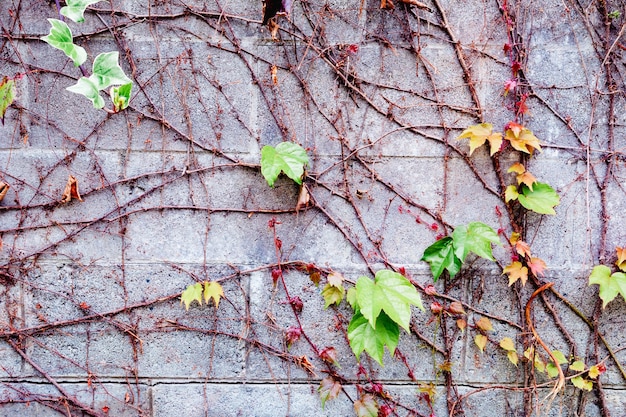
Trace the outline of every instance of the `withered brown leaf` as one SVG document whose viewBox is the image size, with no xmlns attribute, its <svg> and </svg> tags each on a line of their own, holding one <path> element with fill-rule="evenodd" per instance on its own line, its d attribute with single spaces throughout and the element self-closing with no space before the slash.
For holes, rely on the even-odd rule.
<svg viewBox="0 0 626 417">
<path fill-rule="evenodd" d="M 83 201 L 80 195 L 78 190 L 77 179 L 73 175 L 69 175 L 69 177 L 62 196 L 61 203 L 67 203 L 74 199 L 78 199 L 79 201 Z"/>
<path fill-rule="evenodd" d="M 305 183 L 303 183 L 300 188 L 300 190 L 298 200 L 296 206 L 296 212 L 308 206 L 308 205 L 310 201 L 310 195 L 307 187 Z"/>
<path fill-rule="evenodd" d="M 7 193 L 10 187 L 7 183 L 3 182 L 0 181 L 0 200 L 1 202 Z"/>
</svg>

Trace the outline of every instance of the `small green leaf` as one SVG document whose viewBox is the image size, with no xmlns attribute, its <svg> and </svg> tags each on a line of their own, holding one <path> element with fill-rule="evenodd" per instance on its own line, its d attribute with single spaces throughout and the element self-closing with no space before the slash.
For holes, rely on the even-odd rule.
<svg viewBox="0 0 626 417">
<path fill-rule="evenodd" d="M 559 365 L 568 363 L 568 360 L 567 360 L 562 352 L 557 350 L 553 350 L 552 352 L 553 356 L 557 359 Z"/>
<path fill-rule="evenodd" d="M 191 284 L 182 292 L 181 297 L 181 301 L 185 306 L 186 310 L 188 310 L 190 305 L 193 301 L 197 301 L 201 306 L 202 302 L 202 296 L 203 288 L 201 283 L 197 283 L 195 284 Z"/>
<path fill-rule="evenodd" d="M 128 107 L 129 102 L 132 89 L 132 83 L 128 83 L 117 87 L 111 87 L 110 92 L 111 99 L 113 103 L 115 112 L 118 112 Z"/>
<path fill-rule="evenodd" d="M 448 270 L 451 279 L 461 270 L 462 261 L 455 256 L 454 252 L 453 239 L 450 237 L 444 237 L 431 245 L 425 250 L 421 260 L 429 263 L 433 276 L 433 280 L 436 282 L 445 269 Z"/>
<path fill-rule="evenodd" d="M 505 202 L 513 201 L 518 199 L 519 195 L 517 188 L 515 185 L 508 185 L 505 191 Z"/>
<path fill-rule="evenodd" d="M 105 104 L 103 98 L 99 95 L 99 91 L 96 84 L 90 79 L 92 78 L 81 77 L 76 84 L 67 88 L 67 90 L 84 96 L 92 101 L 94 108 L 98 109 L 103 108 Z"/>
<path fill-rule="evenodd" d="M 480 222 L 473 222 L 465 226 L 463 225 L 456 227 L 453 233 L 453 238 L 456 257 L 464 261 L 468 253 L 472 252 L 481 257 L 491 260 L 495 260 L 492 254 L 492 244 L 501 244 L 497 233 L 492 228 L 485 224 Z"/>
<path fill-rule="evenodd" d="M 125 85 L 133 82 L 125 74 L 118 62 L 119 58 L 119 52 L 115 51 L 114 52 L 102 53 L 95 58 L 93 64 L 93 73 L 90 77 L 99 90 L 105 89 L 112 85 Z"/>
<path fill-rule="evenodd" d="M 576 376 L 578 377 L 573 377 L 571 380 L 574 386 L 580 389 L 588 391 L 591 391 L 593 387 L 593 383 L 591 381 L 584 379 L 580 376 Z"/>
<path fill-rule="evenodd" d="M 546 214 L 555 215 L 554 207 L 560 203 L 560 197 L 550 185 L 539 182 L 535 182 L 532 190 L 525 184 L 521 184 L 521 192 L 518 197 L 520 204 L 527 209 L 540 214 Z"/>
<path fill-rule="evenodd" d="M 571 364 L 569 368 L 574 371 L 579 372 L 583 372 L 585 369 L 585 365 L 583 361 L 577 360 Z"/>
<path fill-rule="evenodd" d="M 357 306 L 356 294 L 356 290 L 354 287 L 350 287 L 347 292 L 346 296 L 346 300 L 354 310 Z"/>
<path fill-rule="evenodd" d="M 408 331 L 411 314 L 411 305 L 415 305 L 422 310 L 424 310 L 419 294 L 415 288 L 405 277 L 400 274 L 390 270 L 381 270 L 376 273 L 374 281 L 366 277 L 361 277 L 357 280 L 356 287 L 357 302 L 362 315 L 367 318 L 371 326 L 375 328 L 377 323 L 376 319 L 382 310 L 395 322 Z"/>
<path fill-rule="evenodd" d="M 378 417 L 378 405 L 374 397 L 370 394 L 365 394 L 358 400 L 354 402 L 354 409 L 357 417 Z"/>
<path fill-rule="evenodd" d="M 546 371 L 549 377 L 554 378 L 558 376 L 559 374 L 557 366 L 552 362 L 551 362 L 546 365 Z"/>
<path fill-rule="evenodd" d="M 5 76 L 0 84 L 0 119 L 4 125 L 4 118 L 7 108 L 13 103 L 15 95 L 15 81 Z"/>
<path fill-rule="evenodd" d="M 66 0 L 67 6 L 61 8 L 60 13 L 65 16 L 77 23 L 84 22 L 84 12 L 87 7 L 94 4 L 99 2 L 103 0 Z"/>
<path fill-rule="evenodd" d="M 75 66 L 79 66 L 85 62 L 87 58 L 87 53 L 83 48 L 74 44 L 71 30 L 66 23 L 57 19 L 53 19 L 47 19 L 51 25 L 50 33 L 46 36 L 42 37 L 41 39 L 50 45 L 62 51 L 73 61 Z"/>
<path fill-rule="evenodd" d="M 304 173 L 304 167 L 308 162 L 308 157 L 305 150 L 299 145 L 289 142 L 283 142 L 274 147 L 267 145 L 262 148 L 261 157 L 261 171 L 269 186 L 273 187 L 275 181 L 282 171 L 290 178 L 298 184 L 303 183 L 301 178 Z"/>
<path fill-rule="evenodd" d="M 324 287 L 322 291 L 322 295 L 325 301 L 325 309 L 329 307 L 332 303 L 333 304 L 339 305 L 343 299 L 345 292 L 343 285 L 337 286 L 332 285 L 328 282 Z"/>
<path fill-rule="evenodd" d="M 320 383 L 318 390 L 322 404 L 322 408 L 324 408 L 326 401 L 334 399 L 338 396 L 342 388 L 341 384 L 330 377 L 325 377 Z"/>
<path fill-rule="evenodd" d="M 351 348 L 358 360 L 362 352 L 365 351 L 382 366 L 382 364 L 385 345 L 393 356 L 399 340 L 399 326 L 382 311 L 376 321 L 376 328 L 372 327 L 367 319 L 357 309 L 348 327 L 348 337 Z"/>
<path fill-rule="evenodd" d="M 626 274 L 622 272 L 617 272 L 612 274 L 608 266 L 600 265 L 593 268 L 592 272 L 589 278 L 589 285 L 595 284 L 599 285 L 599 295 L 603 302 L 603 308 L 619 294 L 621 294 L 624 299 L 626 299 Z"/>
</svg>

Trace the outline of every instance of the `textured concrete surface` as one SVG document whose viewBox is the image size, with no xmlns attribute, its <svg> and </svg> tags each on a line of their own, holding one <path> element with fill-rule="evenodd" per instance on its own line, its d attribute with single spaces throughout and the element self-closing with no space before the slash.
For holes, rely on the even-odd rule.
<svg viewBox="0 0 626 417">
<path fill-rule="evenodd" d="M 502 50 L 509 36 L 498 2 L 425 0 L 430 11 L 396 2 L 395 10 L 381 10 L 376 0 L 296 1 L 289 19 L 281 17 L 278 41 L 261 25 L 262 1 L 109 1 L 91 6 L 82 25 L 70 23 L 76 42 L 88 50 L 87 72 L 96 54 L 119 49 L 122 67 L 135 83 L 130 108 L 116 115 L 93 109 L 88 101 L 65 90 L 81 75 L 61 53 L 38 39 L 50 30 L 45 18 L 58 16 L 53 2 L 0 1 L 0 77 L 23 75 L 16 83 L 17 96 L 0 127 L 0 180 L 12 187 L 0 204 L 0 416 L 110 415 L 115 416 L 354 416 L 353 402 L 380 381 L 388 395 L 378 401 L 396 407 L 394 415 L 445 416 L 456 405 L 468 416 L 598 416 L 603 408 L 598 393 L 575 390 L 570 382 L 552 402 L 544 401 L 551 385 L 544 374 L 528 375 L 528 367 L 512 365 L 497 344 L 504 336 L 514 339 L 519 355 L 523 352 L 524 305 L 536 286 L 509 286 L 498 265 L 470 257 L 459 280 L 434 284 L 451 298 L 422 295 L 427 312 L 415 312 L 413 323 L 421 336 L 401 331 L 398 357 L 385 356 L 383 368 L 363 354 L 360 370 L 344 333 L 352 312 L 346 304 L 326 310 L 320 293 L 328 271 L 341 272 L 349 285 L 378 269 L 404 267 L 421 286 L 433 284 L 428 265 L 420 261 L 424 249 L 455 226 L 478 220 L 510 233 L 493 163 L 484 148 L 467 158 L 468 144 L 454 140 L 465 127 L 480 122 L 475 107 L 499 130 L 515 117 L 514 98 L 503 96 L 504 83 L 511 78 L 510 62 Z M 537 331 L 549 346 L 592 363 L 606 359 L 607 373 L 601 376 L 604 406 L 613 416 L 626 415 L 625 381 L 605 347 L 596 352 L 589 326 L 566 303 L 588 318 L 594 315 L 598 290 L 586 284 L 593 265 L 614 263 L 615 246 L 626 246 L 623 224 L 626 183 L 622 40 L 624 17 L 615 18 L 605 31 L 600 6 L 550 0 L 507 2 L 524 50 L 522 65 L 529 112 L 522 120 L 540 140 L 545 151 L 523 160 L 538 180 L 550 183 L 562 197 L 555 216 L 525 215 L 522 224 L 527 242 L 549 267 L 542 282 L 552 282 L 563 299 L 548 294 L 557 318 L 539 301 L 533 310 Z M 261 147 L 291 140 L 305 147 L 310 157 L 306 182 L 315 205 L 295 212 L 299 187 L 283 176 L 269 189 L 259 170 Z M 622 299 L 612 302 L 599 318 L 598 327 L 619 361 L 625 361 L 623 330 L 626 305 Z M 194 304 L 186 312 L 178 297 L 188 284 L 219 279 L 226 294 L 218 307 Z M 443 325 L 429 313 L 430 303 L 466 302 L 468 329 L 461 333 L 450 316 Z M 335 372 L 343 378 L 345 391 L 322 407 L 317 390 L 321 379 Z M 494 326 L 483 354 L 474 346 L 475 321 L 490 316 Z M 271 272 L 281 262 L 288 294 L 304 301 L 302 313 L 294 317 L 283 283 L 273 286 Z M 69 174 L 77 178 L 83 202 L 59 203 Z M 448 351 L 456 394 L 446 392 L 442 357 L 433 347 Z M 314 350 L 335 347 L 340 368 L 326 366 Z M 285 332 L 300 324 L 307 337 L 287 347 Z M 503 179 L 514 182 L 505 169 L 519 157 L 507 151 L 499 159 Z M 322 270 L 322 287 L 314 286 L 305 270 L 308 263 Z M 612 86 L 607 85 L 605 32 L 610 35 Z M 493 248 L 500 267 L 511 262 L 507 247 Z M 422 391 L 431 382 L 436 393 L 431 409 Z M 277 252 L 270 220 L 274 218 L 282 249 Z M 608 2 L 607 10 L 624 10 L 620 2 Z M 524 384 L 537 390 L 525 397 Z M 460 50 L 468 75 L 459 63 Z"/>
</svg>

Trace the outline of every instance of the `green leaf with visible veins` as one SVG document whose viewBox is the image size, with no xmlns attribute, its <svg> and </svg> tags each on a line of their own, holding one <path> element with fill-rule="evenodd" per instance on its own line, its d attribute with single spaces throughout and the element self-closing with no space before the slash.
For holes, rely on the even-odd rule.
<svg viewBox="0 0 626 417">
<path fill-rule="evenodd" d="M 456 257 L 454 250 L 453 239 L 450 237 L 444 237 L 430 246 L 425 250 L 421 260 L 429 262 L 434 281 L 436 282 L 445 269 L 449 271 L 450 278 L 453 278 L 460 270 L 462 264 L 461 260 Z"/>
<path fill-rule="evenodd" d="M 533 184 L 532 190 L 525 184 L 521 184 L 521 192 L 518 196 L 518 200 L 522 206 L 529 210 L 533 211 L 540 214 L 546 214 L 555 215 L 556 213 L 554 209 L 560 202 L 560 198 L 556 191 L 549 185 L 544 183 L 537 182 Z"/>
<path fill-rule="evenodd" d="M 304 173 L 304 167 L 308 162 L 308 157 L 305 150 L 301 146 L 291 142 L 283 142 L 274 147 L 267 145 L 262 148 L 261 157 L 261 171 L 269 186 L 273 187 L 274 183 L 282 171 L 290 178 L 298 184 L 303 183 L 301 178 Z"/>
<path fill-rule="evenodd" d="M 13 102 L 15 95 L 15 81 L 5 76 L 0 84 L 0 119 L 4 125 L 4 117 L 6 110 Z"/>
<path fill-rule="evenodd" d="M 611 270 L 606 266 L 600 265 L 593 268 L 589 278 L 589 285 L 595 284 L 599 285 L 599 295 L 603 302 L 603 308 L 619 294 L 626 300 L 626 274 L 622 272 L 616 272 L 611 275 Z"/>
<path fill-rule="evenodd" d="M 99 2 L 103 0 L 66 0 L 67 6 L 62 7 L 60 11 L 62 15 L 67 17 L 77 23 L 84 22 L 84 12 L 88 6 Z"/>
<path fill-rule="evenodd" d="M 202 304 L 202 297 L 203 287 L 201 283 L 197 283 L 195 284 L 191 284 L 182 292 L 181 297 L 181 301 L 185 306 L 186 310 L 188 310 L 190 305 L 193 301 L 197 301 L 200 304 Z"/>
<path fill-rule="evenodd" d="M 94 108 L 100 109 L 104 107 L 105 103 L 103 98 L 99 95 L 99 91 L 96 84 L 90 79 L 92 78 L 81 77 L 76 84 L 67 88 L 67 90 L 75 93 L 80 94 L 92 101 Z"/>
<path fill-rule="evenodd" d="M 382 310 L 395 322 L 408 331 L 411 314 L 411 305 L 414 305 L 423 310 L 421 299 L 413 284 L 400 274 L 390 270 L 381 270 L 376 273 L 374 281 L 364 276 L 358 279 L 356 285 L 356 293 L 357 303 L 361 313 L 369 322 L 372 327 L 376 328 L 377 322 L 377 318 Z"/>
<path fill-rule="evenodd" d="M 125 74 L 118 62 L 119 58 L 119 52 L 115 51 L 114 52 L 102 53 L 95 58 L 93 64 L 93 74 L 89 77 L 100 90 L 107 88 L 112 85 L 124 85 L 133 82 Z"/>
<path fill-rule="evenodd" d="M 453 233 L 453 241 L 455 250 L 455 254 L 463 263 L 468 253 L 472 252 L 481 257 L 491 260 L 495 260 L 492 254 L 492 249 L 491 244 L 496 244 L 501 245 L 498 235 L 492 228 L 485 224 L 480 222 L 471 222 L 467 226 L 463 225 L 456 227 Z"/>
<path fill-rule="evenodd" d="M 376 328 L 372 327 L 367 319 L 357 310 L 351 320 L 348 327 L 348 337 L 351 348 L 358 360 L 361 353 L 365 351 L 382 366 L 383 364 L 384 347 L 385 345 L 393 356 L 399 340 L 399 326 L 382 311 L 378 316 L 376 322 Z"/>
<path fill-rule="evenodd" d="M 55 48 L 59 49 L 65 53 L 69 58 L 73 60 L 75 66 L 77 67 L 84 63 L 87 58 L 87 54 L 84 48 L 78 46 L 73 43 L 73 38 L 71 30 L 66 23 L 57 19 L 53 19 L 47 19 L 51 25 L 50 33 L 40 39 L 44 41 Z"/>
</svg>

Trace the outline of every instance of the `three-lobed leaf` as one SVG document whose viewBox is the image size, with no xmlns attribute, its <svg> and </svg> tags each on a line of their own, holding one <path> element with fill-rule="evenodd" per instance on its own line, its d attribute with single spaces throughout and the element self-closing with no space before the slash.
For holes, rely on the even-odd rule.
<svg viewBox="0 0 626 417">
<path fill-rule="evenodd" d="M 548 184 L 539 182 L 535 182 L 532 189 L 525 184 L 521 184 L 520 189 L 521 191 L 517 198 L 521 205 L 527 209 L 540 214 L 546 214 L 555 215 L 556 213 L 554 209 L 560 202 L 560 198 L 557 192 Z"/>
<path fill-rule="evenodd" d="M 61 8 L 60 12 L 63 16 L 67 17 L 77 23 L 84 22 L 84 13 L 87 7 L 94 4 L 99 2 L 103 0 L 66 0 L 67 5 Z"/>
<path fill-rule="evenodd" d="M 338 396 L 342 388 L 341 384 L 330 377 L 325 377 L 320 383 L 318 390 L 322 405 L 324 409 L 326 401 L 334 399 Z"/>
<path fill-rule="evenodd" d="M 393 356 L 399 340 L 399 325 L 381 311 L 376 320 L 376 328 L 370 325 L 369 321 L 361 314 L 359 310 L 356 310 L 348 326 L 348 339 L 352 350 L 358 360 L 362 352 L 365 351 L 382 366 L 383 362 L 384 349 L 385 345 Z"/>
<path fill-rule="evenodd" d="M 205 282 L 204 287 L 204 301 L 208 304 L 210 299 L 213 299 L 216 308 L 218 308 L 220 300 L 224 295 L 222 285 L 215 281 Z"/>
<path fill-rule="evenodd" d="M 470 141 L 470 157 L 475 149 L 483 145 L 487 141 L 490 143 L 490 155 L 492 155 L 499 151 L 500 148 L 503 141 L 502 134 L 498 132 L 493 132 L 493 125 L 489 123 L 483 123 L 471 126 L 464 130 L 457 138 L 458 141 L 467 137 Z"/>
<path fill-rule="evenodd" d="M 87 54 L 84 48 L 78 46 L 73 43 L 73 36 L 71 31 L 67 24 L 61 20 L 49 18 L 48 20 L 51 25 L 50 33 L 42 38 L 41 39 L 50 45 L 62 51 L 73 61 L 75 66 L 77 67 L 83 64 L 87 58 Z"/>
<path fill-rule="evenodd" d="M 0 119 L 4 125 L 4 116 L 8 107 L 12 104 L 15 97 L 15 81 L 5 76 L 0 84 Z"/>
<path fill-rule="evenodd" d="M 345 290 L 342 285 L 338 286 L 331 285 L 329 282 L 324 287 L 322 291 L 322 295 L 325 301 L 325 309 L 332 305 L 332 304 L 339 305 L 344 298 Z"/>
<path fill-rule="evenodd" d="M 436 282 L 444 270 L 448 270 L 451 279 L 461 270 L 462 261 L 454 254 L 454 243 L 452 237 L 445 237 L 438 240 L 426 249 L 421 259 L 422 260 L 429 263 L 434 281 Z"/>
<path fill-rule="evenodd" d="M 603 308 L 619 294 L 626 300 L 626 273 L 618 272 L 611 274 L 611 269 L 604 265 L 599 265 L 594 267 L 589 278 L 589 286 L 594 284 L 599 285 L 599 295 L 603 302 Z"/>
<path fill-rule="evenodd" d="M 304 173 L 304 167 L 308 162 L 308 156 L 305 151 L 301 146 L 291 142 L 283 142 L 274 147 L 267 145 L 262 148 L 261 155 L 261 171 L 269 186 L 273 187 L 274 183 L 280 174 L 282 172 L 298 184 L 302 183 L 302 177 Z"/>
<path fill-rule="evenodd" d="M 402 275 L 396 272 L 389 270 L 381 270 L 376 273 L 374 281 L 364 276 L 358 279 L 356 285 L 356 299 L 361 313 L 369 322 L 372 327 L 376 329 L 377 319 L 382 310 L 395 322 L 408 331 L 411 314 L 411 305 L 415 305 L 422 310 L 424 310 L 419 293 L 411 283 Z"/>
<path fill-rule="evenodd" d="M 185 305 L 186 310 L 189 310 L 190 305 L 193 301 L 197 301 L 201 306 L 202 302 L 202 298 L 203 288 L 201 283 L 190 284 L 182 293 L 181 296 L 181 303 Z"/>
<path fill-rule="evenodd" d="M 453 233 L 453 237 L 455 250 L 455 255 L 462 261 L 466 259 L 467 254 L 471 252 L 481 257 L 494 261 L 491 244 L 501 244 L 497 232 L 487 225 L 480 222 L 471 222 L 467 226 L 463 225 L 456 227 Z"/>
</svg>

